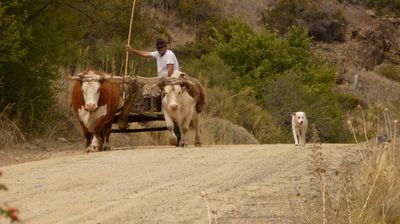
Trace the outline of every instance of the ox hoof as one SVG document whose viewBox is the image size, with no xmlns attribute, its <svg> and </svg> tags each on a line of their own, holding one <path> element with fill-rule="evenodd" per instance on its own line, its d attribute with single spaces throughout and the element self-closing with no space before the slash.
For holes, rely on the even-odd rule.
<svg viewBox="0 0 400 224">
<path fill-rule="evenodd" d="M 195 147 L 201 147 L 201 142 L 196 142 L 195 145 Z"/>
<path fill-rule="evenodd" d="M 111 149 L 111 147 L 109 146 L 104 146 L 102 150 L 105 151 L 110 151 Z"/>
<path fill-rule="evenodd" d="M 178 144 L 177 139 L 175 136 L 170 136 L 169 138 L 169 142 L 172 146 L 173 145 L 177 146 L 177 142 Z"/>
<path fill-rule="evenodd" d="M 87 147 L 86 150 L 87 153 L 100 151 L 100 146 L 95 146 L 91 145 Z"/>
<path fill-rule="evenodd" d="M 185 143 L 179 143 L 179 147 L 183 147 L 181 148 L 187 147 L 187 144 Z"/>
</svg>

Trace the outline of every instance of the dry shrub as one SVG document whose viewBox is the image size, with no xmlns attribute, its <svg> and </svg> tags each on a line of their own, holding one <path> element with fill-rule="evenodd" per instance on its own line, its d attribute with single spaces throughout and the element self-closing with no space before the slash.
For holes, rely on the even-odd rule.
<svg viewBox="0 0 400 224">
<path fill-rule="evenodd" d="M 207 144 L 257 144 L 259 143 L 255 137 L 251 134 L 244 128 L 238 125 L 236 125 L 229 121 L 217 118 L 205 118 L 202 122 L 201 127 L 202 127 L 204 143 Z"/>
<path fill-rule="evenodd" d="M 375 69 L 374 69 L 376 73 L 385 77 L 391 80 L 395 81 L 400 82 L 400 67 L 399 65 L 387 64 L 383 64 L 376 66 Z"/>
<path fill-rule="evenodd" d="M 301 207 L 309 207 L 308 212 L 301 215 L 301 223 L 400 223 L 400 183 L 399 148 L 396 143 L 397 127 L 397 121 L 392 122 L 386 118 L 386 126 L 391 127 L 389 138 L 375 142 L 373 138 L 359 144 L 355 132 L 354 134 L 357 144 L 355 145 L 359 150 L 357 154 L 358 158 L 352 158 L 343 165 L 343 170 L 339 171 L 334 174 L 329 173 L 329 167 L 323 164 L 323 154 L 315 141 L 311 147 L 312 155 L 311 170 L 314 174 L 312 180 L 312 186 L 319 193 L 305 201 L 312 202 Z M 362 113 L 363 126 L 366 127 L 365 122 L 365 117 Z M 351 120 L 348 123 L 354 131 Z M 363 130 L 365 133 L 369 131 Z"/>
<path fill-rule="evenodd" d="M 202 143 L 203 145 L 222 144 L 257 144 L 259 143 L 256 138 L 245 129 L 229 121 L 217 118 L 210 118 L 206 117 L 200 119 L 200 128 Z M 113 146 L 132 145 L 169 145 L 168 136 L 168 131 L 163 131 L 159 132 L 147 132 L 127 134 L 111 134 L 110 142 Z M 131 123 L 129 128 L 134 128 L 134 129 L 150 127 L 161 127 L 165 126 L 165 121 L 156 121 L 158 122 L 136 123 Z M 188 145 L 194 145 L 194 131 L 189 131 L 188 136 Z"/>
<path fill-rule="evenodd" d="M 0 113 L 0 149 L 4 147 L 4 146 L 8 146 L 17 143 L 24 141 L 25 141 L 25 138 L 23 134 L 16 124 L 19 123 L 14 121 L 9 118 L 9 111 L 11 107 L 12 106 L 6 106 Z"/>
<path fill-rule="evenodd" d="M 217 117 L 224 120 L 228 120 L 237 125 L 243 127 L 255 137 L 260 143 L 272 143 L 285 142 L 288 140 L 287 135 L 283 130 L 280 123 L 270 112 L 264 109 L 250 96 L 253 92 L 253 88 L 244 88 L 237 92 L 228 91 L 228 90 L 221 87 L 207 88 L 207 100 L 205 109 L 205 113 L 210 117 Z"/>
</svg>

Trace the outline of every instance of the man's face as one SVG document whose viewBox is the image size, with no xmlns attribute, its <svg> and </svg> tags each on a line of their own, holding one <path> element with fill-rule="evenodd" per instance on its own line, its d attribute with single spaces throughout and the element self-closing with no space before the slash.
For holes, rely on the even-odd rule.
<svg viewBox="0 0 400 224">
<path fill-rule="evenodd" d="M 165 46 L 161 47 L 158 47 L 157 50 L 162 57 L 165 53 L 167 49 L 167 47 Z"/>
</svg>

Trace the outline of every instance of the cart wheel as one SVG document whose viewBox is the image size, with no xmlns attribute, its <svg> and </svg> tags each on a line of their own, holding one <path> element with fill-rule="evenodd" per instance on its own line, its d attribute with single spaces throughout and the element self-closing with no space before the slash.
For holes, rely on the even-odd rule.
<svg viewBox="0 0 400 224">
<path fill-rule="evenodd" d="M 178 146 L 181 138 L 181 134 L 178 124 L 174 122 L 174 132 L 177 138 L 177 142 L 176 146 Z"/>
</svg>

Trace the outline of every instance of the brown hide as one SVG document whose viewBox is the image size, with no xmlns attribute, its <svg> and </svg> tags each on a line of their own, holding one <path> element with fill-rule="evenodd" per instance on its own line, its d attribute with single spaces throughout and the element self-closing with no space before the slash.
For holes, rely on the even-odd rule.
<svg viewBox="0 0 400 224">
<path fill-rule="evenodd" d="M 82 127 L 87 141 L 86 143 L 86 147 L 90 145 L 91 139 L 93 134 L 97 137 L 99 137 L 104 141 L 108 142 L 111 127 L 113 120 L 115 114 L 119 108 L 120 102 L 120 97 L 121 91 L 118 84 L 111 83 L 106 81 L 101 84 L 100 90 L 100 94 L 98 102 L 98 108 L 106 104 L 107 106 L 107 114 L 104 116 L 97 119 L 95 123 L 94 133 L 91 134 L 80 119 L 79 120 L 78 110 L 85 104 L 83 96 L 82 87 L 82 81 L 75 81 L 74 85 L 72 89 L 71 100 L 71 105 Z"/>
<path fill-rule="evenodd" d="M 196 103 L 196 112 L 198 113 L 202 112 L 203 109 L 205 105 L 205 89 L 201 83 L 201 82 L 196 79 L 192 77 L 186 76 L 185 78 L 194 83 L 196 85 L 192 85 L 190 84 L 186 85 L 187 90 L 190 96 L 193 97 Z"/>
</svg>

